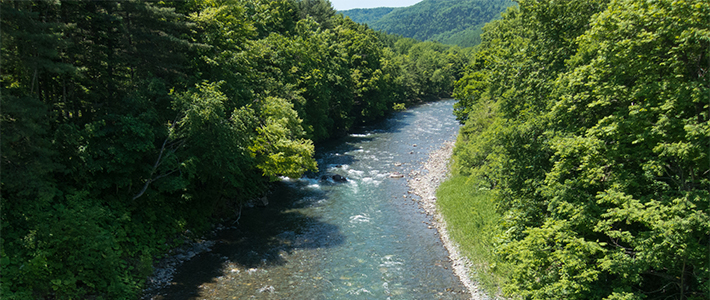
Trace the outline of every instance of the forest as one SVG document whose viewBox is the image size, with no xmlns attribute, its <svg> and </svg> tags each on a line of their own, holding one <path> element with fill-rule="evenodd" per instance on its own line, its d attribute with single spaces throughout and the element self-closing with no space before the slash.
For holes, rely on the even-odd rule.
<svg viewBox="0 0 710 300">
<path fill-rule="evenodd" d="M 247 201 L 261 197 L 280 176 L 295 177 L 318 168 L 313 157 L 315 144 L 344 134 L 353 127 L 382 118 L 393 111 L 421 101 L 450 96 L 455 81 L 461 78 L 472 51 L 380 33 L 336 13 L 327 0 L 71 1 L 4 1 L 0 2 L 2 44 L 1 115 L 1 198 L 0 299 L 137 299 L 155 260 L 172 248 L 206 231 L 212 223 L 235 217 Z"/>
<path fill-rule="evenodd" d="M 483 226 L 498 231 L 475 251 L 491 253 L 492 260 L 478 266 L 498 280 L 504 294 L 525 299 L 706 299 L 710 298 L 710 64 L 710 2 L 702 0 L 606 0 L 566 1 L 518 0 L 519 6 L 509 8 L 502 18 L 487 25 L 472 63 L 455 87 L 455 114 L 462 123 L 452 165 L 455 186 L 447 186 L 449 195 L 465 195 L 457 205 L 469 205 L 473 201 L 497 208 L 482 216 L 482 211 L 463 211 L 465 222 L 473 223 L 468 240 Z M 500 219 L 493 224 L 484 224 L 488 219 Z"/>
<path fill-rule="evenodd" d="M 396 9 L 402 9 L 404 8 L 382 7 L 376 8 L 358 8 L 340 11 L 344 16 L 351 18 L 354 22 L 367 24 L 371 25 L 373 24 L 384 16 L 390 13 Z"/>
<path fill-rule="evenodd" d="M 444 44 L 455 45 L 462 47 L 472 47 L 480 43 L 480 35 L 485 24 L 497 18 L 510 6 L 515 5 L 515 1 L 507 0 L 424 0 L 412 6 L 399 8 L 386 8 L 354 9 L 342 11 L 344 15 L 349 17 L 355 22 L 367 24 L 377 30 L 425 41 L 437 41 Z"/>
</svg>

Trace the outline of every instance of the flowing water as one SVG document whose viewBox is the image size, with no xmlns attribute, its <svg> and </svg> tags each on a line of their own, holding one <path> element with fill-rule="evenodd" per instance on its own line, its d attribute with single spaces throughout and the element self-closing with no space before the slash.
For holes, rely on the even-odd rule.
<svg viewBox="0 0 710 300">
<path fill-rule="evenodd" d="M 392 171 L 407 175 L 412 171 L 419 170 L 430 152 L 440 147 L 445 141 L 454 139 L 459 126 L 452 114 L 453 99 L 422 105 L 394 115 L 389 119 L 316 149 L 320 172 L 297 180 L 283 180 L 269 196 L 269 206 L 262 208 L 245 209 L 239 223 L 220 232 L 211 251 L 202 253 L 179 267 L 171 285 L 163 289 L 157 299 L 467 299 L 468 295 L 453 271 L 437 232 L 429 227 L 430 217 L 426 216 L 408 191 L 406 178 L 389 178 Z M 334 182 L 331 177 L 336 174 L 346 177 L 348 182 Z"/>
</svg>

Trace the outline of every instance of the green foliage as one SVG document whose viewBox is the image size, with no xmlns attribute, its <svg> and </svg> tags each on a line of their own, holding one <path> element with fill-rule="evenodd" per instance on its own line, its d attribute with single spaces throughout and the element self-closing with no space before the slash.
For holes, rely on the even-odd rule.
<svg viewBox="0 0 710 300">
<path fill-rule="evenodd" d="M 342 11 L 344 15 L 359 23 L 366 23 L 374 29 L 419 40 L 436 41 L 446 44 L 464 47 L 473 47 L 479 43 L 483 25 L 497 18 L 508 7 L 515 4 L 509 0 L 426 0 L 409 7 L 390 9 L 392 8 L 355 9 Z"/>
<path fill-rule="evenodd" d="M 507 234 L 496 250 L 512 267 L 510 279 L 504 290 L 527 299 L 571 298 L 580 299 L 702 299 L 708 296 L 710 284 L 709 252 L 710 220 L 709 130 L 710 88 L 706 74 L 710 64 L 710 29 L 707 17 L 710 7 L 705 1 L 555 1 L 520 1 L 520 8 L 509 10 L 503 19 L 485 27 L 482 43 L 468 72 L 456 85 L 456 116 L 465 123 L 455 153 L 455 171 L 472 177 L 471 183 L 494 188 L 501 197 L 496 205 L 506 218 L 501 224 Z"/>
<path fill-rule="evenodd" d="M 333 27 L 332 19 L 336 12 L 332 6 L 329 0 L 296 0 L 295 3 L 299 18 L 302 19 L 312 18 L 324 28 L 327 29 L 332 29 Z"/>
<path fill-rule="evenodd" d="M 468 52 L 431 43 L 418 47 L 416 41 L 407 42 L 408 49 L 389 49 L 402 37 L 384 35 L 336 14 L 328 1 L 291 1 L 287 0 L 225 1 L 200 0 L 175 2 L 111 1 L 0 1 L 2 115 L 0 119 L 1 178 L 0 219 L 0 299 L 124 299 L 137 297 L 151 271 L 153 260 L 181 241 L 180 234 L 188 229 L 197 233 L 219 218 L 231 218 L 245 201 L 264 195 L 271 181 L 283 176 L 298 177 L 306 171 L 315 170 L 314 143 L 347 132 L 353 125 L 380 118 L 395 109 L 395 102 L 403 105 L 447 94 L 468 58 Z M 434 81 L 404 74 L 406 68 L 419 65 Z M 408 58 L 409 48 L 420 49 L 416 57 Z"/>
<path fill-rule="evenodd" d="M 59 295 L 85 295 L 94 289 L 105 290 L 109 298 L 136 292 L 130 289 L 131 279 L 123 276 L 118 243 L 111 230 L 110 216 L 106 210 L 92 204 L 85 191 L 74 195 L 67 195 L 66 204 L 57 204 L 40 216 L 42 221 L 37 223 L 36 229 L 24 239 L 24 247 L 31 250 L 32 257 L 21 271 L 26 278 L 42 279 L 48 277 L 50 284 L 40 280 L 28 283 L 35 292 L 53 292 Z"/>
<path fill-rule="evenodd" d="M 316 161 L 312 157 L 314 153 L 314 147 L 312 141 L 301 138 L 306 135 L 301 126 L 301 122 L 291 103 L 284 99 L 269 97 L 261 102 L 260 124 L 256 129 L 257 134 L 250 149 L 257 159 L 257 167 L 262 170 L 264 176 L 268 176 L 274 180 L 280 175 L 295 178 L 300 177 L 305 171 L 317 171 Z"/>
<path fill-rule="evenodd" d="M 170 170 L 156 172 L 155 178 L 180 173 L 176 183 L 189 182 L 186 187 L 192 201 L 211 202 L 221 198 L 244 200 L 259 193 L 259 189 L 253 191 L 249 186 L 259 186 L 259 180 L 255 178 L 252 169 L 255 163 L 248 148 L 255 132 L 248 129 L 254 116 L 243 113 L 236 113 L 229 115 L 225 107 L 228 99 L 219 89 L 219 84 L 203 83 L 194 89 L 176 97 L 173 105 L 181 115 L 171 127 L 171 134 L 166 141 L 171 152 L 165 152 L 161 159 Z"/>
</svg>

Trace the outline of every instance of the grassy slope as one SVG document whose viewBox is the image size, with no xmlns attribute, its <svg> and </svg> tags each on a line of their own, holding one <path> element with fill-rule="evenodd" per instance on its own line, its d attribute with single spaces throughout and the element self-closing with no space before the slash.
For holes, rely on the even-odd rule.
<svg viewBox="0 0 710 300">
<path fill-rule="evenodd" d="M 455 176 L 441 184 L 437 192 L 437 205 L 447 224 L 448 231 L 452 239 L 457 243 L 462 254 L 466 256 L 474 265 L 470 271 L 473 279 L 479 282 L 489 295 L 498 294 L 508 268 L 496 260 L 493 251 L 493 246 L 497 237 L 502 233 L 500 223 L 502 218 L 500 214 L 496 212 L 495 203 L 495 194 L 487 190 L 476 190 L 473 185 L 467 182 L 467 176 Z"/>
</svg>

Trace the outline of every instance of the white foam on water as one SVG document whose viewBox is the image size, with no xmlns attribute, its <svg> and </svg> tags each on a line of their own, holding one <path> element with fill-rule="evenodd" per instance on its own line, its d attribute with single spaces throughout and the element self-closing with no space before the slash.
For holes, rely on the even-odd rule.
<svg viewBox="0 0 710 300">
<path fill-rule="evenodd" d="M 366 177 L 362 179 L 362 183 L 365 184 L 371 184 L 375 186 L 377 186 L 383 181 L 379 180 L 375 180 L 374 178 L 370 177 Z"/>
<path fill-rule="evenodd" d="M 384 178 L 389 177 L 389 175 L 385 173 L 380 173 L 382 174 L 377 174 L 376 173 L 375 178 Z"/>
<path fill-rule="evenodd" d="M 377 156 L 373 155 L 368 158 L 374 161 L 378 161 L 380 160 Z"/>
<path fill-rule="evenodd" d="M 348 184 L 353 188 L 353 194 L 357 194 L 360 190 L 359 191 L 360 184 L 359 186 L 355 180 L 348 180 Z"/>
<path fill-rule="evenodd" d="M 381 261 L 382 263 L 378 266 L 388 268 L 395 267 L 399 265 L 403 265 L 405 263 L 396 260 L 393 255 L 387 255 L 383 257 L 382 256 Z"/>
<path fill-rule="evenodd" d="M 372 295 L 372 292 L 364 288 L 361 288 L 357 289 L 348 291 L 348 294 L 355 295 L 359 295 L 363 293 L 366 293 Z"/>
<path fill-rule="evenodd" d="M 314 178 L 303 177 L 298 179 L 293 179 L 283 180 L 285 181 L 293 184 L 297 184 L 300 188 L 315 189 L 320 189 L 320 183 L 318 179 Z"/>
<path fill-rule="evenodd" d="M 360 215 L 355 215 L 350 217 L 349 219 L 351 224 L 360 223 L 365 223 L 370 222 L 370 218 L 368 214 L 358 214 Z"/>
<path fill-rule="evenodd" d="M 364 134 L 350 134 L 351 137 L 367 137 L 371 135 L 371 133 L 368 133 Z"/>
<path fill-rule="evenodd" d="M 352 169 L 351 169 L 347 171 L 349 172 L 348 173 L 354 176 L 359 178 L 363 176 L 364 172 L 364 171 Z"/>
</svg>

